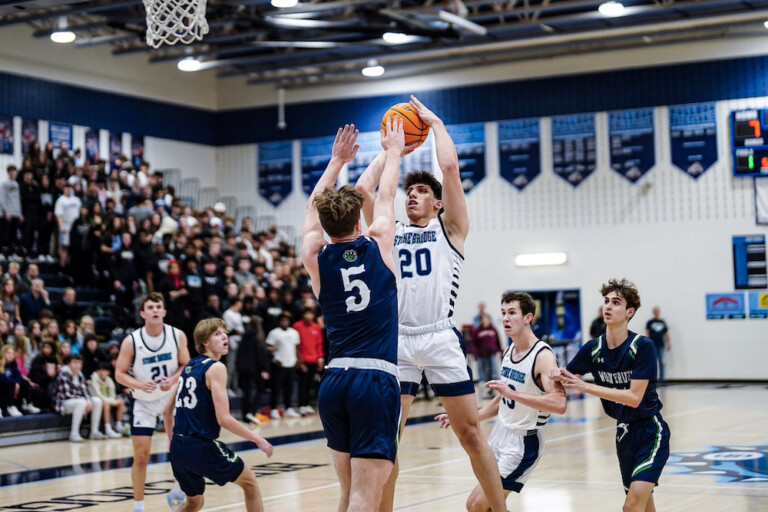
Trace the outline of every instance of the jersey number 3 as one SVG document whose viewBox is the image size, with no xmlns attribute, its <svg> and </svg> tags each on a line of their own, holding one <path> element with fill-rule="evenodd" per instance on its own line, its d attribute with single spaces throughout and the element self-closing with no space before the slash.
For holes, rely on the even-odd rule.
<svg viewBox="0 0 768 512">
<path fill-rule="evenodd" d="M 195 392 L 197 385 L 197 381 L 192 377 L 185 379 L 181 377 L 178 384 L 178 389 L 175 401 L 175 406 L 179 408 L 183 407 L 189 409 L 194 409 L 198 402 Z M 186 396 L 181 396 L 185 387 L 187 391 Z"/>
<path fill-rule="evenodd" d="M 360 266 L 340 269 L 345 292 L 353 292 L 356 288 L 360 298 L 353 295 L 348 297 L 345 302 L 347 307 L 347 312 L 358 312 L 363 310 L 369 305 L 370 299 L 370 289 L 361 279 L 349 279 L 352 277 L 364 273 L 365 269 L 364 264 Z"/>
</svg>

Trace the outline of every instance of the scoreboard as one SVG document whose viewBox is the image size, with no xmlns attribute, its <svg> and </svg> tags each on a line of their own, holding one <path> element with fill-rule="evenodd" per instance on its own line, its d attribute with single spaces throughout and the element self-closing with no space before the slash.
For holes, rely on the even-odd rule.
<svg viewBox="0 0 768 512">
<path fill-rule="evenodd" d="M 768 121 L 766 117 L 768 110 L 764 109 L 745 109 L 731 112 L 730 121 L 731 119 L 732 147 L 735 176 L 768 176 Z"/>
</svg>

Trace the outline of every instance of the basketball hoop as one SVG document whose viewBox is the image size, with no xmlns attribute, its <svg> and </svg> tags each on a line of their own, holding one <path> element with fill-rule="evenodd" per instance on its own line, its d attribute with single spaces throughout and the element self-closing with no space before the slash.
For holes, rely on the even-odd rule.
<svg viewBox="0 0 768 512">
<path fill-rule="evenodd" d="M 146 11 L 146 22 L 147 26 L 146 41 L 149 46 L 157 48 L 163 44 L 172 45 L 178 43 L 189 44 L 197 40 L 201 40 L 210 30 L 205 16 L 206 12 L 206 0 L 143 0 Z"/>
</svg>

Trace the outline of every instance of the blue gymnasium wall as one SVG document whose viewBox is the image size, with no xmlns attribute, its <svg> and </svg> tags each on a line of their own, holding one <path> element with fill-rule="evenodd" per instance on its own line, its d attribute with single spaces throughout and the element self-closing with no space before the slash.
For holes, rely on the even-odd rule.
<svg viewBox="0 0 768 512">
<path fill-rule="evenodd" d="M 287 130 L 277 131 L 277 109 L 273 106 L 215 112 L 104 92 L 0 72 L 0 113 L 64 122 L 86 126 L 210 145 L 225 145 L 306 138 L 333 134 L 339 125 L 353 121 L 364 131 L 377 130 L 382 113 L 392 104 L 408 100 L 405 94 L 286 105 Z M 448 123 L 465 123 L 650 106 L 768 96 L 768 57 L 746 58 L 674 65 L 470 86 L 419 92 L 419 97 Z"/>
</svg>

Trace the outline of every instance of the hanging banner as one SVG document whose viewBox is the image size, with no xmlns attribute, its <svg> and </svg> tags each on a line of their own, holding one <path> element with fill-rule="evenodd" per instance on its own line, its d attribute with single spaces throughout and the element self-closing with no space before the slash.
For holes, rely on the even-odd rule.
<svg viewBox="0 0 768 512">
<path fill-rule="evenodd" d="M 26 156 L 29 154 L 30 148 L 34 143 L 38 141 L 38 120 L 34 119 L 22 118 L 22 135 L 21 139 L 22 143 L 22 155 Z"/>
<path fill-rule="evenodd" d="M 117 159 L 123 154 L 122 139 L 122 132 L 111 132 L 110 130 L 109 135 L 110 169 L 118 169 Z"/>
<path fill-rule="evenodd" d="M 64 142 L 67 144 L 67 151 L 71 150 L 72 146 L 73 129 L 72 125 L 63 123 L 49 122 L 49 141 L 54 143 L 54 148 L 59 149 L 61 148 L 61 143 Z"/>
<path fill-rule="evenodd" d="M 86 159 L 89 164 L 96 164 L 99 159 L 99 129 L 88 129 L 85 134 L 85 153 Z"/>
<path fill-rule="evenodd" d="M 13 154 L 14 137 L 13 136 L 13 117 L 9 115 L 0 115 L 0 154 Z"/>
<path fill-rule="evenodd" d="M 541 170 L 539 119 L 522 119 L 520 120 L 502 121 L 498 123 L 499 153 L 499 164 L 501 177 L 519 190 L 523 189 L 540 174 Z"/>
<path fill-rule="evenodd" d="M 610 164 L 612 169 L 633 183 L 637 181 L 655 165 L 654 115 L 652 109 L 633 109 L 608 112 L 610 151 Z"/>
<path fill-rule="evenodd" d="M 383 151 L 381 144 L 381 136 L 380 132 L 364 132 L 359 134 L 356 142 L 360 147 L 355 157 L 348 165 L 348 184 L 355 185 L 360 177 L 368 166 L 376 157 L 379 153 Z"/>
<path fill-rule="evenodd" d="M 260 196 L 269 202 L 275 207 L 279 206 L 291 193 L 293 188 L 292 177 L 292 141 L 282 141 L 281 142 L 258 144 L 258 191 Z"/>
<path fill-rule="evenodd" d="M 317 182 L 322 175 L 331 157 L 331 152 L 336 135 L 311 139 L 301 140 L 301 160 L 302 182 L 302 188 L 307 197 L 311 194 Z"/>
<path fill-rule="evenodd" d="M 131 143 L 131 161 L 134 168 L 138 169 L 144 160 L 144 136 L 132 136 Z"/>
<path fill-rule="evenodd" d="M 474 124 L 447 125 L 446 129 L 453 141 L 459 158 L 460 176 L 464 192 L 469 193 L 486 175 L 486 164 L 485 160 L 486 154 L 484 123 L 472 123 Z"/>
<path fill-rule="evenodd" d="M 746 306 L 744 293 L 708 293 L 706 296 L 706 307 L 707 319 L 742 319 L 746 318 Z"/>
<path fill-rule="evenodd" d="M 693 178 L 696 179 L 709 169 L 718 159 L 717 138 L 717 126 L 715 110 L 715 103 L 702 103 L 698 104 L 669 106 L 670 142 L 672 163 Z"/>
<path fill-rule="evenodd" d="M 591 113 L 552 117 L 552 144 L 554 173 L 576 187 L 596 170 L 596 150 L 595 115 Z"/>
</svg>

